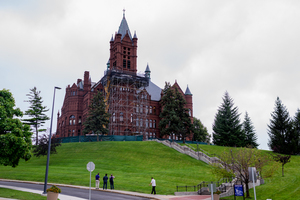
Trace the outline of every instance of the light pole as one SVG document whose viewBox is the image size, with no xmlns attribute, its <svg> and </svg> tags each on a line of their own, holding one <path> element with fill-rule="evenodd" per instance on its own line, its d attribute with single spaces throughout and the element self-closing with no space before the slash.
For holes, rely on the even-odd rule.
<svg viewBox="0 0 300 200">
<path fill-rule="evenodd" d="M 48 147 L 47 162 L 46 169 L 45 177 L 44 190 L 43 194 L 44 194 L 48 193 L 46 192 L 47 186 L 48 173 L 49 163 L 50 156 L 51 144 L 51 138 L 52 130 L 53 114 L 54 109 L 55 95 L 55 90 L 58 89 L 62 89 L 59 87 L 54 87 L 54 93 L 53 100 L 52 113 L 51 117 L 50 130 L 49 138 Z"/>
</svg>

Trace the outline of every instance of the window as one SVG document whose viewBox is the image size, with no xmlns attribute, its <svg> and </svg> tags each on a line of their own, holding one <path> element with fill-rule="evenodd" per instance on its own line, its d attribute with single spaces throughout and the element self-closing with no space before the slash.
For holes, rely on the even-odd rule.
<svg viewBox="0 0 300 200">
<path fill-rule="evenodd" d="M 148 139 L 148 132 L 146 132 L 145 135 L 145 139 Z"/>
<path fill-rule="evenodd" d="M 146 120 L 146 124 L 145 125 L 147 129 L 149 125 L 149 122 L 147 118 Z"/>
<path fill-rule="evenodd" d="M 72 121 L 74 126 L 76 121 L 75 120 L 75 116 L 73 115 L 71 115 L 69 119 L 69 125 L 72 125 Z"/>
<path fill-rule="evenodd" d="M 147 115 L 149 110 L 148 107 L 148 106 L 146 106 L 145 111 Z"/>
<path fill-rule="evenodd" d="M 152 133 L 150 131 L 149 138 L 152 138 Z"/>
<path fill-rule="evenodd" d="M 136 122 L 136 126 L 139 126 L 139 119 L 137 117 Z"/>
<path fill-rule="evenodd" d="M 138 114 L 139 110 L 139 105 L 137 104 L 136 111 Z"/>
<path fill-rule="evenodd" d="M 127 68 L 130 69 L 131 65 L 131 61 L 129 60 L 127 62 Z M 127 58 L 129 59 L 129 57 Z"/>
<path fill-rule="evenodd" d="M 189 116 L 191 116 L 191 109 L 189 109 Z"/>
<path fill-rule="evenodd" d="M 152 113 L 152 106 L 150 106 L 150 110 L 149 111 L 151 115 Z"/>
<path fill-rule="evenodd" d="M 123 59 L 123 68 L 126 68 L 126 61 L 127 60 Z"/>
<path fill-rule="evenodd" d="M 140 124 L 141 128 L 143 125 L 143 121 L 144 120 L 140 119 Z"/>
<path fill-rule="evenodd" d="M 112 121 L 115 122 L 115 113 L 113 113 L 112 117 Z"/>
<path fill-rule="evenodd" d="M 72 130 L 72 136 L 76 135 L 75 134 L 75 130 Z"/>
<path fill-rule="evenodd" d="M 78 136 L 80 136 L 81 132 L 80 134 L 80 129 L 78 129 Z"/>
<path fill-rule="evenodd" d="M 143 113 L 143 106 L 141 104 L 140 109 L 140 113 Z"/>
<path fill-rule="evenodd" d="M 153 133 L 153 138 L 156 138 L 156 133 Z"/>
<path fill-rule="evenodd" d="M 153 128 L 156 128 L 156 120 L 153 120 Z"/>
<path fill-rule="evenodd" d="M 156 107 L 154 105 L 153 109 L 153 113 L 156 114 Z"/>
<path fill-rule="evenodd" d="M 150 122 L 149 127 L 152 128 L 152 120 L 150 118 Z"/>
<path fill-rule="evenodd" d="M 131 114 L 130 122 L 133 122 L 133 114 Z"/>
<path fill-rule="evenodd" d="M 81 116 L 79 116 L 79 118 L 78 123 L 81 124 Z"/>
<path fill-rule="evenodd" d="M 120 121 L 123 122 L 123 112 L 121 112 L 120 115 Z"/>
</svg>

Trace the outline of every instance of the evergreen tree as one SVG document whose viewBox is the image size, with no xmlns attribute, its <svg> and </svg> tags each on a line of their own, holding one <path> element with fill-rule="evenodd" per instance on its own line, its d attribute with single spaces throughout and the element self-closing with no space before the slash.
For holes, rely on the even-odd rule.
<svg viewBox="0 0 300 200">
<path fill-rule="evenodd" d="M 200 120 L 195 117 L 193 117 L 193 122 L 194 130 L 193 141 L 197 141 L 209 143 L 210 141 L 210 137 L 211 137 L 208 132 L 206 127 L 204 126 Z"/>
<path fill-rule="evenodd" d="M 180 117 L 177 115 L 176 110 L 175 93 L 170 84 L 166 82 L 165 87 L 163 91 L 163 95 L 161 100 L 162 112 L 160 113 L 160 117 L 161 119 L 159 123 L 160 132 L 160 136 L 171 135 L 173 140 L 173 134 L 175 134 L 179 132 Z"/>
<path fill-rule="evenodd" d="M 89 110 L 87 119 L 86 120 L 83 124 L 84 125 L 83 134 L 88 134 L 92 132 L 92 133 L 97 134 L 97 141 L 99 141 L 99 134 L 107 134 L 109 131 L 107 127 L 108 127 L 110 114 L 108 114 L 105 110 L 106 105 L 105 104 L 103 95 L 101 92 L 97 92 L 93 97 L 89 106 Z"/>
<path fill-rule="evenodd" d="M 39 129 L 48 119 L 49 121 L 49 117 L 45 114 L 49 109 L 46 109 L 46 106 L 43 106 L 42 103 L 43 103 L 42 98 L 40 95 L 41 92 L 36 90 L 38 89 L 35 87 L 31 89 L 30 88 L 30 93 L 26 95 L 30 99 L 27 101 L 25 101 L 30 103 L 30 106 L 28 110 L 26 112 L 25 110 L 25 115 L 29 116 L 29 119 L 24 119 L 22 120 L 24 123 L 29 125 L 34 128 L 34 130 L 36 134 L 36 145 L 38 145 L 38 133 L 41 132 L 45 131 L 45 129 Z"/>
<path fill-rule="evenodd" d="M 41 136 L 39 140 L 38 145 L 34 146 L 33 151 L 34 156 L 38 157 L 47 155 L 48 153 L 48 152 L 49 137 L 45 135 L 42 136 Z M 61 146 L 60 142 L 59 144 L 59 139 L 52 137 L 51 139 L 50 154 L 55 154 L 57 153 L 56 148 L 57 146 Z"/>
<path fill-rule="evenodd" d="M 189 110 L 185 107 L 186 105 L 186 101 L 183 96 L 179 91 L 178 88 L 175 87 L 175 92 L 174 90 L 175 98 L 175 103 L 176 107 L 175 109 L 176 113 L 179 118 L 179 125 L 178 123 L 179 129 L 177 135 L 179 138 L 183 138 L 182 139 L 185 144 L 185 138 L 193 132 L 193 127 L 190 116 L 189 115 Z"/>
<path fill-rule="evenodd" d="M 240 114 L 238 112 L 238 108 L 234 106 L 233 99 L 229 96 L 228 92 L 225 92 L 225 94 L 223 98 L 223 102 L 219 108 L 217 114 L 216 114 L 213 126 L 213 143 L 217 145 L 224 146 L 244 146 L 244 141 L 245 137 L 242 130 L 242 126 L 239 118 Z"/>
<path fill-rule="evenodd" d="M 255 148 L 259 147 L 258 146 L 257 142 L 257 138 L 254 127 L 250 118 L 247 112 L 246 112 L 243 124 L 243 129 L 245 136 L 245 141 L 244 146 L 251 146 Z"/>
<path fill-rule="evenodd" d="M 30 131 L 30 126 L 22 123 L 18 117 L 22 117 L 23 115 L 19 108 L 15 108 L 15 101 L 11 93 L 7 90 L 3 89 L 4 90 L 0 90 L 0 149 L 0 165 L 16 167 L 18 164 L 20 159 L 24 159 L 26 161 L 31 158 L 31 153 L 32 143 L 31 138 L 32 134 Z"/>
<path fill-rule="evenodd" d="M 277 97 L 274 110 L 271 114 L 270 124 L 268 126 L 268 134 L 270 138 L 268 144 L 271 150 L 272 150 L 277 153 L 288 154 L 296 153 L 292 151 L 292 146 L 291 138 L 293 135 L 292 122 L 290 118 L 289 113 L 285 106 L 282 104 L 281 100 Z"/>
<path fill-rule="evenodd" d="M 289 140 L 291 141 L 291 145 L 289 147 L 292 155 L 293 154 L 299 154 L 300 152 L 300 111 L 298 108 L 297 110 L 294 119 L 293 118 L 292 123 L 293 129 L 292 127 L 292 132 L 289 136 Z"/>
</svg>

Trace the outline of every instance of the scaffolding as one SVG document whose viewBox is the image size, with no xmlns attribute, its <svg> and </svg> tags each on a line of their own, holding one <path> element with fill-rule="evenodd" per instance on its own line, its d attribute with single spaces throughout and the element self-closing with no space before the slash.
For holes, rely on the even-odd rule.
<svg viewBox="0 0 300 200">
<path fill-rule="evenodd" d="M 147 95 L 145 87 L 149 86 L 149 79 L 145 77 L 139 76 L 134 73 L 126 71 L 112 70 L 106 70 L 104 77 L 100 80 L 105 90 L 105 94 L 106 109 L 109 114 L 110 112 L 109 135 L 122 135 L 126 136 L 131 135 L 143 135 L 144 137 L 147 132 L 148 126 L 147 114 L 148 114 L 149 103 L 150 101 Z"/>
</svg>

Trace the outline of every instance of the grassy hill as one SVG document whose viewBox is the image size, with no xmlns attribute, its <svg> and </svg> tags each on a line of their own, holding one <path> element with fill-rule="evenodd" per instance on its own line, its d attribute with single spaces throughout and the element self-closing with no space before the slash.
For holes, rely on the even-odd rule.
<svg viewBox="0 0 300 200">
<path fill-rule="evenodd" d="M 92 174 L 93 178 L 99 171 L 101 178 L 106 173 L 115 175 L 115 188 L 121 190 L 134 191 L 146 193 L 151 193 L 151 188 L 149 184 L 152 176 L 157 180 L 157 190 L 158 194 L 174 194 L 177 185 L 195 185 L 203 181 L 215 181 L 216 179 L 211 173 L 210 166 L 202 162 L 180 153 L 159 143 L 150 141 L 148 142 L 97 142 L 75 143 L 62 144 L 58 149 L 58 154 L 51 155 L 50 162 L 48 182 L 53 183 L 60 183 L 78 185 L 89 186 L 89 173 L 86 168 L 87 163 L 91 161 L 95 163 L 96 169 Z M 268 199 L 277 200 L 283 200 L 300 199 L 300 156 L 292 156 L 291 162 L 285 165 L 285 177 L 281 177 L 281 168 L 278 168 L 273 177 L 265 179 L 266 184 L 256 188 L 257 200 L 264 200 Z M 45 174 L 46 157 L 38 158 L 33 157 L 30 161 L 26 162 L 22 161 L 16 168 L 0 166 L 0 178 L 37 181 L 43 182 Z M 198 146 L 210 153 L 220 154 L 226 147 L 203 145 Z M 233 199 L 233 197 L 227 197 L 223 199 Z M 251 190 L 251 194 L 253 197 L 253 190 Z M 94 179 L 91 184 L 94 186 Z"/>
<path fill-rule="evenodd" d="M 51 155 L 50 160 L 48 183 L 62 183 L 67 184 L 89 186 L 89 173 L 86 168 L 87 163 L 91 161 L 95 163 L 96 168 L 92 173 L 92 179 L 99 172 L 102 179 L 105 173 L 112 174 L 116 177 L 115 182 L 115 189 L 148 193 L 152 191 L 149 185 L 152 176 L 157 180 L 157 192 L 160 194 L 174 194 L 177 185 L 195 185 L 203 181 L 215 181 L 215 177 L 211 175 L 210 166 L 202 162 L 180 153 L 170 148 L 156 142 L 148 142 L 97 142 L 75 143 L 67 143 L 57 148 L 58 154 Z M 46 156 L 39 158 L 32 157 L 28 162 L 21 161 L 16 168 L 0 166 L 0 178 L 37 181 L 43 182 L 45 176 Z M 91 184 L 94 186 L 94 179 Z"/>
</svg>

